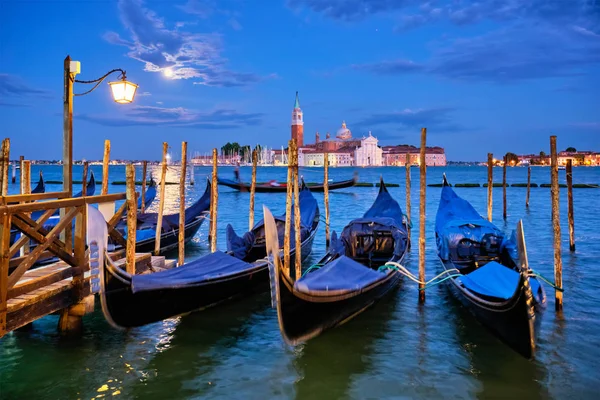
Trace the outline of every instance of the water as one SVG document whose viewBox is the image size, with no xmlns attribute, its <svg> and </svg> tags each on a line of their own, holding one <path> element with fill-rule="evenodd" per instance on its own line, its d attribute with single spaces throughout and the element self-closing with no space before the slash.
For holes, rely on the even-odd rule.
<svg viewBox="0 0 600 400">
<path fill-rule="evenodd" d="M 126 398 L 249 398 L 268 399 L 407 398 L 596 398 L 600 381 L 596 361 L 600 355 L 598 336 L 600 321 L 597 310 L 600 299 L 600 273 L 596 262 L 600 257 L 598 189 L 574 189 L 574 199 L 577 252 L 568 252 L 566 190 L 561 189 L 561 211 L 563 246 L 564 313 L 561 318 L 554 313 L 553 291 L 548 288 L 549 302 L 539 331 L 537 359 L 526 361 L 487 332 L 449 296 L 443 285 L 429 289 L 425 306 L 417 305 L 418 290 L 406 280 L 397 292 L 347 324 L 294 348 L 284 344 L 279 334 L 276 315 L 267 293 L 217 308 L 126 331 L 113 330 L 104 320 L 97 302 L 95 313 L 84 318 L 85 330 L 81 339 L 63 339 L 56 332 L 57 317 L 50 316 L 35 323 L 32 332 L 14 332 L 0 340 L 0 398 L 68 399 L 122 396 Z M 508 188 L 508 217 L 506 223 L 502 220 L 502 188 L 494 188 L 494 222 L 506 231 L 514 229 L 518 220 L 523 219 L 531 267 L 552 278 L 553 248 L 549 188 L 531 188 L 530 210 L 525 209 L 525 188 Z M 352 188 L 330 193 L 332 228 L 339 232 L 349 220 L 362 214 L 374 200 L 378 188 Z M 225 225 L 230 222 L 240 234 L 247 229 L 249 195 L 219 187 L 219 247 L 224 249 Z M 438 269 L 433 226 L 441 188 L 427 188 L 427 277 L 432 277 Z M 479 167 L 428 168 L 428 183 L 440 182 L 444 171 L 451 182 L 487 182 L 486 168 Z M 387 182 L 399 183 L 401 187 L 388 189 L 405 208 L 404 168 L 358 169 L 361 181 L 376 182 L 381 174 Z M 413 168 L 413 249 L 405 264 L 416 273 L 418 261 L 418 169 Z M 284 195 L 256 194 L 256 220 L 262 217 L 262 204 L 267 204 L 276 215 L 284 211 Z M 457 193 L 470 201 L 481 214 L 486 214 L 486 188 L 456 188 Z M 185 251 L 189 261 L 208 252 L 206 224 Z M 187 188 L 186 204 L 193 202 L 203 191 L 209 168 L 195 168 L 196 185 Z M 600 168 L 574 168 L 575 183 L 600 183 Z M 286 180 L 285 168 L 259 168 L 258 181 Z M 312 254 L 305 266 L 315 262 L 324 252 L 324 230 L 321 224 Z M 166 186 L 166 211 L 178 211 L 178 186 Z M 526 168 L 509 168 L 508 183 L 526 183 Z M 532 183 L 550 183 L 549 168 L 532 168 Z M 334 180 L 347 179 L 354 171 L 346 168 L 333 169 L 329 173 Z M 43 166 L 46 180 L 60 179 L 60 166 Z M 306 181 L 322 181 L 321 169 L 302 169 Z M 110 180 L 124 180 L 124 166 L 113 166 L 110 171 Z M 167 181 L 178 182 L 178 167 L 169 168 Z M 220 168 L 220 174 L 232 178 L 233 168 Z M 249 180 L 251 168 L 241 168 L 242 179 Z M 124 191 L 124 186 L 110 186 L 110 192 Z M 495 181 L 501 180 L 501 169 L 495 168 Z M 323 211 L 323 194 L 315 195 Z M 92 166 L 99 180 L 102 168 Z M 59 185 L 48 185 L 47 191 L 60 189 Z M 75 179 L 80 179 L 81 169 L 75 169 Z M 34 166 L 32 176 L 36 176 L 39 166 Z M 156 211 L 156 201 L 149 210 Z M 564 182 L 564 170 L 559 177 Z"/>
</svg>

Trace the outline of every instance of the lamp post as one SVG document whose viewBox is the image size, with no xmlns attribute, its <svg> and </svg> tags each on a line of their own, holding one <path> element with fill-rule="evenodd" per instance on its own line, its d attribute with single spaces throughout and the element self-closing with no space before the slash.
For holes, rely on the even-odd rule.
<svg viewBox="0 0 600 400">
<path fill-rule="evenodd" d="M 98 79 L 87 81 L 76 80 L 75 76 L 80 73 L 80 62 L 71 60 L 70 56 L 67 56 L 64 61 L 64 98 L 63 121 L 63 191 L 68 193 L 68 197 L 72 197 L 72 175 L 73 153 L 73 97 L 85 95 L 90 93 L 98 87 L 103 80 L 116 71 L 121 73 L 119 81 L 109 83 L 115 102 L 122 104 L 132 103 L 138 86 L 127 81 L 125 71 L 121 69 L 115 69 L 110 71 Z M 72 228 L 69 224 L 61 234 L 61 238 L 66 244 L 66 249 L 69 253 L 72 248 Z M 89 84 L 95 84 L 90 90 L 80 94 L 74 94 L 73 89 L 74 83 Z M 61 221 L 65 216 L 66 208 L 60 208 L 60 215 Z"/>
<path fill-rule="evenodd" d="M 110 75 L 116 72 L 120 72 L 119 81 L 109 82 L 114 101 L 121 104 L 127 104 L 133 102 L 138 85 L 127 81 L 125 71 L 121 69 L 114 69 L 97 79 L 88 81 L 76 80 L 75 76 L 80 73 L 80 62 L 71 60 L 70 56 L 67 56 L 64 61 L 64 100 L 63 123 L 63 191 L 68 192 L 70 198 L 72 195 L 72 175 L 73 153 L 73 96 L 82 96 L 92 92 Z M 89 84 L 95 84 L 92 88 L 84 93 L 74 94 L 73 89 L 74 83 Z"/>
</svg>

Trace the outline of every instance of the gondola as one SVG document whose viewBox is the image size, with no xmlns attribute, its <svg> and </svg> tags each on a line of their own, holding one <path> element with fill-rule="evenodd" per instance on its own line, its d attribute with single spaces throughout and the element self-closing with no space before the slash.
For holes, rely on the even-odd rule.
<svg viewBox="0 0 600 400">
<path fill-rule="evenodd" d="M 226 228 L 226 236 L 227 250 L 241 260 L 249 262 L 266 257 L 265 229 L 264 220 L 255 224 L 251 231 L 247 232 L 241 237 L 236 234 L 231 224 L 228 224 Z M 318 225 L 320 216 L 318 206 L 310 188 L 301 179 L 301 189 L 299 194 L 301 221 L 301 240 L 303 243 L 309 238 L 313 237 Z M 280 247 L 283 247 L 283 241 L 285 226 L 285 214 L 275 218 L 280 239 Z M 303 257 L 308 254 L 304 249 L 301 253 Z M 292 238 L 294 229 L 292 223 L 291 234 Z M 312 248 L 312 239 L 309 247 Z"/>
<path fill-rule="evenodd" d="M 34 194 L 45 193 L 45 183 L 43 177 L 42 171 L 40 171 L 39 174 L 39 180 L 35 188 L 32 189 L 31 193 Z"/>
<path fill-rule="evenodd" d="M 96 183 L 93 171 L 92 170 L 90 178 L 86 186 L 86 196 L 93 196 L 95 193 L 96 187 Z M 82 197 L 83 191 L 80 191 L 72 196 L 75 197 L 73 198 Z"/>
<path fill-rule="evenodd" d="M 152 202 L 153 202 L 156 197 L 157 191 L 156 183 L 151 176 L 149 185 L 145 193 L 144 200 L 144 208 L 147 209 Z M 142 200 L 140 197 L 138 200 L 138 204 L 137 208 L 140 209 L 142 208 Z"/>
<path fill-rule="evenodd" d="M 256 193 L 278 193 L 287 192 L 287 182 L 273 182 L 271 183 L 266 183 L 256 184 L 255 189 Z M 244 192 L 250 192 L 250 185 L 246 183 L 234 181 L 229 179 L 218 178 L 218 184 L 225 186 Z M 353 179 L 337 182 L 333 182 L 328 185 L 328 190 L 333 190 L 347 188 L 354 186 L 358 180 L 355 176 Z M 318 185 L 308 185 L 308 188 L 313 192 L 324 192 L 324 187 L 323 183 Z"/>
<path fill-rule="evenodd" d="M 332 235 L 330 247 L 326 255 L 315 265 L 319 268 L 312 267 L 294 282 L 283 270 L 278 254 L 279 242 L 275 221 L 267 207 L 264 208 L 267 246 L 269 254 L 273 259 L 274 270 L 271 276 L 272 295 L 277 311 L 280 331 L 285 342 L 293 346 L 310 339 L 329 329 L 346 322 L 367 309 L 399 285 L 402 275 L 398 270 L 387 266 L 388 261 L 402 263 L 410 241 L 400 205 L 391 197 L 382 179 L 379 193 L 374 203 L 362 218 L 351 221 L 343 230 L 339 239 L 334 231 Z"/>
<path fill-rule="evenodd" d="M 539 322 L 539 314 L 546 306 L 546 294 L 536 277 L 530 275 L 530 269 L 521 265 L 526 265 L 526 255 L 524 241 L 521 233 L 519 242 L 514 234 L 509 238 L 492 223 L 480 216 L 470 203 L 456 195 L 444 176 L 441 198 L 436 218 L 435 228 L 438 253 L 443 269 L 449 273 L 448 286 L 451 292 L 479 321 L 513 349 L 527 358 L 533 358 L 535 350 L 535 332 Z M 516 250 L 521 247 L 522 257 Z"/>
<path fill-rule="evenodd" d="M 144 275 L 130 275 L 113 264 L 107 254 L 100 273 L 102 309 L 106 318 L 112 326 L 123 328 L 139 326 L 193 311 L 201 310 L 250 293 L 268 289 L 269 271 L 267 260 L 263 259 L 247 262 L 240 259 L 236 254 L 217 251 L 173 269 Z M 310 254 L 319 220 L 319 215 L 317 203 L 308 190 L 303 189 L 301 202 L 303 226 L 307 224 L 311 233 L 301 243 L 301 253 L 304 258 Z M 89 209 L 88 220 L 96 224 L 94 217 L 100 224 L 105 223 L 95 210 Z M 295 244 L 292 240 L 291 255 L 295 254 Z M 309 215 L 313 218 L 309 221 L 305 220 Z"/>
<path fill-rule="evenodd" d="M 210 208 L 211 190 L 210 181 L 207 180 L 206 190 L 198 200 L 185 210 L 185 241 L 187 242 L 192 239 L 199 229 L 205 219 Z M 158 213 L 137 213 L 136 247 L 136 251 L 142 253 L 153 252 L 155 248 Z M 179 213 L 164 215 L 162 219 L 160 249 L 161 254 L 178 247 L 179 221 Z M 126 237 L 127 233 L 127 220 L 124 218 L 117 224 L 116 229 Z"/>
</svg>

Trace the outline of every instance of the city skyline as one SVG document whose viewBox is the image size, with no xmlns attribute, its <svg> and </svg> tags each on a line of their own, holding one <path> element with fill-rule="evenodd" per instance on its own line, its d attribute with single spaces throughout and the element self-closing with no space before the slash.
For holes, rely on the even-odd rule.
<svg viewBox="0 0 600 400">
<path fill-rule="evenodd" d="M 288 143 L 294 94 L 298 90 L 304 114 L 304 139 L 311 141 L 316 132 L 334 132 L 344 120 L 358 138 L 370 132 L 380 140 L 380 145 L 419 144 L 420 127 L 428 127 L 428 145 L 444 147 L 449 161 L 482 161 L 488 152 L 526 154 L 549 150 L 548 135 L 557 134 L 559 149 L 596 150 L 600 128 L 597 105 L 600 88 L 600 5 L 586 0 L 552 3 L 517 0 L 502 8 L 491 0 L 472 5 L 446 1 L 417 2 L 353 0 L 283 0 L 267 10 L 245 0 L 160 2 L 133 0 L 111 2 L 88 2 L 70 8 L 55 2 L 1 2 L 0 13 L 0 116 L 6 137 L 11 137 L 11 158 L 21 154 L 30 159 L 60 159 L 62 152 L 62 61 L 67 54 L 82 64 L 79 79 L 94 79 L 114 68 L 126 69 L 129 80 L 141 85 L 133 105 L 113 104 L 106 84 L 92 94 L 74 99 L 74 159 L 101 159 L 104 139 L 112 140 L 111 158 L 159 160 L 163 140 L 177 152 L 181 141 L 188 141 L 189 152 L 205 153 L 230 141 L 278 148 Z M 76 84 L 75 93 L 86 91 L 89 86 Z"/>
</svg>

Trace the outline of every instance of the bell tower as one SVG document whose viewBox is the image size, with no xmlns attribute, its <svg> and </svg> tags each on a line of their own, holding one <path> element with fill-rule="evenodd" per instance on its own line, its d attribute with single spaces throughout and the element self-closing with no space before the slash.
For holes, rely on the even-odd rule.
<svg viewBox="0 0 600 400">
<path fill-rule="evenodd" d="M 298 147 L 303 147 L 303 113 L 300 107 L 299 103 L 298 92 L 296 92 L 296 96 L 295 101 L 294 108 L 292 112 L 291 133 L 291 138 L 295 139 Z"/>
</svg>

